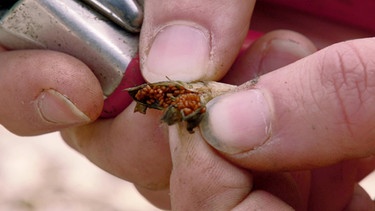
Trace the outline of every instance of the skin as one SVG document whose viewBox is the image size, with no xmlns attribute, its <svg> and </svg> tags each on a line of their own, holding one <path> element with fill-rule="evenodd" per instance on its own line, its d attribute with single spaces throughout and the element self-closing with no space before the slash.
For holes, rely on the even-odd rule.
<svg viewBox="0 0 375 211">
<path fill-rule="evenodd" d="M 199 1 L 178 1 L 167 0 L 162 3 L 155 1 L 145 1 L 145 19 L 141 35 L 140 48 L 143 76 L 150 81 L 161 80 L 175 69 L 172 79 L 190 80 L 194 79 L 217 80 L 224 76 L 223 82 L 241 84 L 257 75 L 262 74 L 256 87 L 271 94 L 274 103 L 273 124 L 289 127 L 275 127 L 272 134 L 278 134 L 277 139 L 270 137 L 266 146 L 254 150 L 244 147 L 237 153 L 229 153 L 214 145 L 210 136 L 203 137 L 199 131 L 190 136 L 177 126 L 169 128 L 159 123 L 161 112 L 149 110 L 147 116 L 133 113 L 134 103 L 114 119 L 97 120 L 103 104 L 102 93 L 98 82 L 86 65 L 70 56 L 50 51 L 10 51 L 0 49 L 0 96 L 7 100 L 0 101 L 0 124 L 18 135 L 34 135 L 59 130 L 67 143 L 101 168 L 123 179 L 134 183 L 140 193 L 160 208 L 180 210 L 247 210 L 256 208 L 286 210 L 294 209 L 301 210 L 373 210 L 373 202 L 357 183 L 374 169 L 373 153 L 375 149 L 373 133 L 369 133 L 373 127 L 372 115 L 374 111 L 364 106 L 357 110 L 357 126 L 351 128 L 352 133 L 344 133 L 337 120 L 343 120 L 342 113 L 329 113 L 319 118 L 322 125 L 340 129 L 328 131 L 322 138 L 315 130 L 303 130 L 299 133 L 293 132 L 300 129 L 301 121 L 292 115 L 287 117 L 280 115 L 291 106 L 282 102 L 291 102 L 304 109 L 299 112 L 307 120 L 316 118 L 311 110 L 319 106 L 312 100 L 308 107 L 304 105 L 305 93 L 321 92 L 324 79 L 340 80 L 335 73 L 351 73 L 351 66 L 361 64 L 371 75 L 374 69 L 372 56 L 375 43 L 373 38 L 357 39 L 364 37 L 372 37 L 370 33 L 330 22 L 321 22 L 316 19 L 268 5 L 260 3 L 253 13 L 254 1 L 207 1 L 203 4 Z M 233 64 L 244 41 L 251 17 L 253 29 L 268 33 L 254 44 Z M 196 47 L 188 42 L 184 44 L 182 34 L 195 32 L 198 41 L 208 41 L 207 45 L 200 44 Z M 173 61 L 197 62 L 193 64 L 199 71 L 188 76 L 180 73 L 185 71 L 184 66 Z M 367 97 L 372 89 L 370 76 L 364 89 L 357 89 L 356 93 Z M 324 78 L 310 86 L 301 86 L 300 81 L 308 80 L 310 76 Z M 350 101 L 351 89 L 343 89 L 340 101 Z M 337 105 L 329 99 L 323 108 L 335 111 Z M 356 59 L 342 62 L 341 58 L 348 52 Z M 301 32 L 309 38 L 292 31 L 272 31 L 282 27 Z M 314 22 L 327 30 L 315 30 L 308 26 Z M 47 109 L 58 108 L 62 112 L 54 117 Z M 299 136 L 308 138 L 295 148 Z M 174 24 L 180 25 L 172 34 L 169 27 Z M 288 87 L 281 90 L 281 81 L 288 81 Z M 276 20 L 266 15 L 263 10 L 271 11 Z M 239 118 L 248 116 L 246 111 L 239 111 Z M 165 67 L 171 68 L 164 75 L 159 71 Z M 311 146 L 325 146 L 314 151 Z M 168 39 L 156 38 L 163 33 Z M 195 61 L 193 55 L 203 54 Z M 326 83 L 327 87 L 334 87 L 334 83 Z M 338 42 L 351 39 L 346 44 Z M 274 40 L 283 40 L 282 45 Z M 371 98 L 363 103 L 372 103 Z M 291 94 L 289 90 L 300 90 Z M 168 44 L 164 40 L 174 40 Z M 315 53 L 320 48 L 330 46 Z M 60 94 L 45 90 L 55 90 Z M 248 135 L 237 131 L 242 136 Z"/>
</svg>

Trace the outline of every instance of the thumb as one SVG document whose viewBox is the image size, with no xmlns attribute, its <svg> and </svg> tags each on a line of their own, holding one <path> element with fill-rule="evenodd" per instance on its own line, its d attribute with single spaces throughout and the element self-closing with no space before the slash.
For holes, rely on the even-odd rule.
<svg viewBox="0 0 375 211">
<path fill-rule="evenodd" d="M 0 103 L 0 124 L 12 132 L 21 135 L 34 135 L 59 130 L 63 128 L 85 124 L 95 120 L 100 114 L 103 104 L 103 95 L 99 82 L 89 68 L 80 61 L 71 56 L 61 53 L 43 50 L 20 50 L 18 51 L 6 51 L 0 52 L 0 94 L 1 98 Z"/>
<path fill-rule="evenodd" d="M 375 125 L 375 79 L 375 60 L 371 55 L 375 54 L 375 39 L 369 38 L 336 44 L 292 64 L 260 77 L 259 82 L 251 88 L 247 85 L 242 86 L 242 91 L 217 98 L 208 104 L 208 114 L 201 124 L 201 129 L 206 140 L 214 147 L 235 163 L 247 168 L 262 170 L 302 169 L 328 165 L 343 160 L 369 156 L 375 152 L 375 134 L 373 129 Z"/>
<path fill-rule="evenodd" d="M 172 126 L 169 131 L 170 144 L 173 164 L 172 174 L 170 180 L 170 193 L 172 210 L 250 210 L 291 210 L 291 207 L 281 200 L 267 191 L 259 190 L 253 190 L 253 177 L 251 173 L 245 170 L 233 165 L 215 152 L 202 138 L 198 130 L 195 134 L 188 133 L 184 127 Z"/>
<path fill-rule="evenodd" d="M 172 80 L 194 81 L 195 80 L 218 80 L 223 76 L 232 64 L 236 57 L 247 34 L 251 16 L 255 0 L 245 1 L 208 0 L 208 1 L 189 0 L 179 1 L 168 0 L 164 1 L 145 1 L 145 14 L 140 43 L 140 52 L 143 75 L 147 81 L 153 82 L 166 80 L 166 76 Z"/>
<path fill-rule="evenodd" d="M 170 193 L 172 210 L 229 210 L 238 204 L 248 195 L 252 188 L 252 179 L 251 174 L 230 164 L 230 163 L 222 158 L 213 151 L 208 144 L 203 141 L 198 131 L 193 134 L 188 133 L 184 127 L 176 126 L 169 127 L 169 135 L 173 166 L 172 173 L 170 179 Z"/>
</svg>

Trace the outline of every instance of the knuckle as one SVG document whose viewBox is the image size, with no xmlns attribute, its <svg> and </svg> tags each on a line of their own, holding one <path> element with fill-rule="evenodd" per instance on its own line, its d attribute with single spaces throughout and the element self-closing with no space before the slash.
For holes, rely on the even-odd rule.
<svg viewBox="0 0 375 211">
<path fill-rule="evenodd" d="M 347 134 L 342 135 L 350 135 L 351 140 L 356 139 L 356 141 L 366 141 L 361 138 L 371 133 L 370 128 L 367 124 L 375 121 L 375 110 L 374 106 L 375 100 L 375 60 L 370 56 L 375 54 L 375 49 L 371 49 L 371 45 L 350 41 L 334 45 L 326 50 L 323 59 L 322 67 L 320 70 L 321 83 L 323 87 L 336 107 L 335 114 L 339 117 L 335 120 L 337 124 L 342 124 Z M 367 41 L 374 42 L 375 40 L 369 40 Z"/>
<path fill-rule="evenodd" d="M 342 48 L 334 48 L 327 50 L 323 61 L 323 65 L 322 72 L 324 85 L 329 87 L 334 88 L 333 90 L 339 93 L 351 94 L 351 96 L 356 96 L 357 99 L 361 99 L 363 93 L 370 91 L 375 91 L 375 90 L 370 89 L 375 87 L 375 80 L 372 80 L 371 75 L 375 75 L 375 61 L 372 61 L 368 56 L 372 54 L 366 54 L 356 46 L 349 43 L 342 43 Z"/>
</svg>

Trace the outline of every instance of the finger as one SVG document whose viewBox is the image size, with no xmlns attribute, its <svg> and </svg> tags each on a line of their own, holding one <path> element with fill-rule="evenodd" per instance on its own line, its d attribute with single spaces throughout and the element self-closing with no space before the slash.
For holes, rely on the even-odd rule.
<svg viewBox="0 0 375 211">
<path fill-rule="evenodd" d="M 21 135 L 34 135 L 61 129 L 70 126 L 84 124 L 94 120 L 98 117 L 102 109 L 103 101 L 103 96 L 100 85 L 98 81 L 88 67 L 73 57 L 65 54 L 50 51 L 34 50 L 26 51 L 6 51 L 0 52 L 0 95 L 2 99 L 0 102 L 0 123 L 12 132 Z"/>
<path fill-rule="evenodd" d="M 163 210 L 169 210 L 171 209 L 170 198 L 170 191 L 169 189 L 157 190 L 150 190 L 150 189 L 139 186 L 136 186 L 136 188 L 140 194 L 144 197 L 151 203 L 155 206 Z"/>
<path fill-rule="evenodd" d="M 255 0 L 242 0 L 228 1 L 224 0 L 216 1 L 211 0 L 207 1 L 188 0 L 180 1 L 166 0 L 168 1 L 145 1 L 145 13 L 140 42 L 140 53 L 143 77 L 150 82 L 163 81 L 167 79 L 188 81 L 199 80 L 216 80 L 222 77 L 233 63 L 241 47 L 243 41 L 248 32 L 251 14 L 254 6 Z"/>
<path fill-rule="evenodd" d="M 265 191 L 270 194 L 275 198 L 284 202 L 296 210 L 306 210 L 307 208 L 306 199 L 309 197 L 308 192 L 306 192 L 307 188 L 305 188 L 309 181 L 309 175 L 305 172 L 300 172 L 292 174 L 288 172 L 274 172 L 270 173 L 264 172 L 253 172 L 253 184 L 254 182 L 253 190 L 260 190 Z M 252 195 L 254 191 L 250 194 Z"/>
<path fill-rule="evenodd" d="M 358 182 L 362 180 L 372 172 L 374 171 L 375 167 L 375 156 L 370 156 L 365 158 L 357 160 L 357 164 L 356 165 L 357 169 L 357 174 L 356 181 Z"/>
<path fill-rule="evenodd" d="M 375 72 L 375 61 L 369 56 L 374 54 L 375 40 L 370 38 L 336 44 L 304 59 L 260 77 L 259 81 L 255 86 L 250 84 L 244 85 L 241 91 L 218 98 L 210 102 L 208 106 L 208 114 L 201 125 L 201 129 L 208 142 L 217 149 L 225 154 L 234 162 L 244 167 L 266 170 L 297 169 L 303 169 L 332 164 L 346 159 L 364 157 L 374 153 L 375 147 L 374 143 L 375 135 L 373 131 L 375 120 L 374 98 L 372 94 L 375 90 L 375 81 L 372 76 Z"/>
<path fill-rule="evenodd" d="M 188 133 L 184 127 L 174 126 L 170 128 L 170 137 L 173 167 L 170 184 L 170 191 L 172 210 L 230 210 L 247 197 L 252 187 L 252 177 L 248 172 L 234 166 L 222 158 L 211 149 L 203 140 L 198 131 L 193 134 Z"/>
<path fill-rule="evenodd" d="M 343 210 L 349 201 L 352 196 L 353 192 L 353 188 L 356 183 L 357 171 L 356 161 L 348 161 L 313 170 L 311 174 L 311 180 L 309 202 L 309 209 L 314 210 Z M 341 197 L 336 197 L 339 195 Z"/>
<path fill-rule="evenodd" d="M 269 72 L 287 65 L 296 61 L 313 53 L 317 50 L 313 43 L 306 37 L 296 32 L 287 30 L 275 30 L 264 35 L 253 43 L 236 61 L 222 81 L 222 82 L 226 83 L 239 85 L 244 83 L 249 80 Z"/>
<path fill-rule="evenodd" d="M 354 192 L 352 196 L 351 200 L 344 210 L 347 211 L 366 210 L 374 210 L 375 208 L 374 202 L 372 200 L 368 194 L 361 186 L 357 184 L 354 188 Z"/>
<path fill-rule="evenodd" d="M 233 208 L 234 211 L 249 210 L 272 210 L 289 211 L 296 210 L 284 202 L 280 200 L 280 199 L 265 191 L 259 190 L 255 190 L 257 191 L 252 192 L 249 196 L 234 209 Z"/>
<path fill-rule="evenodd" d="M 171 169 L 171 162 L 166 129 L 160 122 L 161 112 L 153 110 L 149 110 L 146 115 L 134 112 L 135 103 L 131 103 L 120 115 L 112 119 L 102 119 L 91 124 L 79 127 L 62 130 L 62 135 L 65 141 L 72 147 L 87 157 L 92 162 L 106 171 L 118 177 L 128 181 L 134 183 L 138 186 L 152 190 L 162 190 L 168 188 Z"/>
<path fill-rule="evenodd" d="M 372 171 L 374 168 L 374 163 L 373 159 L 366 158 L 366 159 L 353 160 L 341 162 L 340 163 L 313 170 L 311 174 L 311 182 L 309 199 L 311 210 L 343 210 L 345 206 L 347 206 L 349 201 L 356 200 L 356 186 L 366 172 L 367 175 L 372 172 L 369 168 L 372 162 Z M 367 209 L 358 209 L 361 210 L 369 210 Z M 340 194 L 340 198 L 336 196 Z M 354 193 L 352 192 L 354 187 Z"/>
</svg>

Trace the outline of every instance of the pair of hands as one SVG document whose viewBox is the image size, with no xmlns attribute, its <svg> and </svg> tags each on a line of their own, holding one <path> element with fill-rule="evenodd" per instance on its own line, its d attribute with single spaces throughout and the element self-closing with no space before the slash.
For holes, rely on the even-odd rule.
<svg viewBox="0 0 375 211">
<path fill-rule="evenodd" d="M 144 23 L 141 35 L 140 52 L 143 75 L 149 81 L 165 80 L 165 76 L 181 80 L 217 80 L 225 75 L 223 82 L 241 84 L 243 91 L 217 98 L 208 104 L 208 116 L 201 124 L 202 131 L 186 136 L 189 140 L 180 140 L 182 131 L 177 125 L 168 128 L 160 123 L 161 112 L 149 110 L 147 115 L 133 113 L 134 103 L 113 119 L 97 120 L 103 104 L 102 94 L 99 83 L 86 65 L 70 56 L 52 51 L 8 51 L 2 49 L 0 55 L 0 95 L 4 100 L 0 101 L 0 123 L 13 132 L 20 135 L 34 135 L 59 130 L 67 143 L 104 170 L 133 183 L 142 194 L 158 207 L 180 210 L 215 210 L 269 208 L 286 209 L 349 210 L 368 209 L 373 204 L 362 188 L 358 186 L 358 181 L 374 169 L 374 114 L 372 94 L 374 87 L 372 77 L 375 67 L 372 57 L 374 53 L 375 42 L 373 38 L 358 39 L 332 45 L 315 53 L 316 49 L 343 40 L 371 36 L 348 27 L 319 22 L 314 19 L 302 18 L 302 25 L 291 25 L 283 17 L 301 18 L 297 14 L 260 4 L 278 20 L 270 19 L 261 12 L 253 11 L 254 1 L 224 1 L 193 1 L 146 1 Z M 313 42 L 301 35 L 290 31 L 275 31 L 265 35 L 254 43 L 232 66 L 249 28 L 250 18 L 255 29 L 267 31 L 271 28 L 287 26 L 309 36 Z M 245 82 L 257 75 L 262 75 L 254 88 L 249 89 Z M 317 32 L 311 25 L 326 29 Z"/>
</svg>

